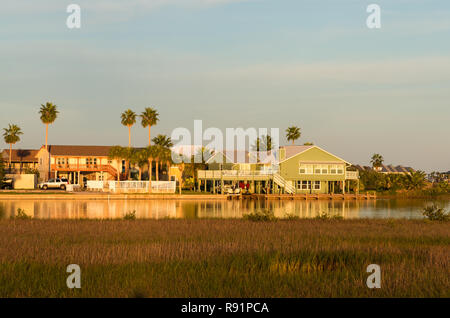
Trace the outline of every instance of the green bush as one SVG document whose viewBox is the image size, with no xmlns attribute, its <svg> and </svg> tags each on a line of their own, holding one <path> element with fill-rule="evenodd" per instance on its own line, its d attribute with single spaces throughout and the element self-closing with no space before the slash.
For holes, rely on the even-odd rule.
<svg viewBox="0 0 450 318">
<path fill-rule="evenodd" d="M 136 218 L 136 212 L 134 209 L 134 211 L 126 213 L 124 217 L 122 218 L 125 220 L 135 220 Z"/>
<path fill-rule="evenodd" d="M 439 208 L 437 205 L 433 204 L 433 205 L 425 207 L 423 210 L 423 214 L 428 220 L 433 221 L 446 221 L 450 220 L 450 215 L 443 209 L 445 208 Z"/>
<path fill-rule="evenodd" d="M 272 221 L 276 220 L 276 218 L 273 211 L 265 210 L 259 210 L 252 212 L 243 216 L 244 219 L 252 221 Z"/>
<path fill-rule="evenodd" d="M 25 220 L 31 219 L 32 217 L 26 214 L 25 210 L 24 210 L 20 208 L 17 209 L 17 214 L 16 216 L 12 216 L 12 218 L 16 219 Z"/>
<path fill-rule="evenodd" d="M 329 219 L 336 220 L 342 220 L 343 218 L 342 216 L 338 215 L 332 215 L 326 212 L 323 212 L 319 214 L 313 219 L 324 220 L 331 220 Z"/>
</svg>

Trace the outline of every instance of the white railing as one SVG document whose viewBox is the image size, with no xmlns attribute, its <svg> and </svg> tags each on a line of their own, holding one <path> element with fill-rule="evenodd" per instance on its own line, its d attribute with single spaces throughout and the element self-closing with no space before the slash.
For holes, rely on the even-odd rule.
<svg viewBox="0 0 450 318">
<path fill-rule="evenodd" d="M 248 177 L 271 176 L 277 172 L 274 170 L 199 170 L 198 173 L 198 178 L 216 178 L 218 179 L 222 177 Z"/>
<path fill-rule="evenodd" d="M 118 193 L 150 193 L 148 192 L 155 193 L 175 193 L 176 189 L 176 181 L 115 181 L 109 181 L 109 186 L 110 192 Z"/>
<path fill-rule="evenodd" d="M 102 181 L 94 181 L 89 180 L 86 184 L 87 190 L 94 191 L 102 191 L 104 187 L 104 182 Z"/>
<path fill-rule="evenodd" d="M 278 174 L 274 174 L 274 182 L 278 184 L 280 186 L 284 188 L 285 192 L 291 194 L 295 193 L 295 189 L 291 182 L 286 180 L 280 175 L 277 173 Z"/>
<path fill-rule="evenodd" d="M 346 171 L 345 174 L 345 178 L 348 179 L 354 179 L 354 180 L 358 179 L 359 175 L 359 172 L 357 171 Z"/>
</svg>

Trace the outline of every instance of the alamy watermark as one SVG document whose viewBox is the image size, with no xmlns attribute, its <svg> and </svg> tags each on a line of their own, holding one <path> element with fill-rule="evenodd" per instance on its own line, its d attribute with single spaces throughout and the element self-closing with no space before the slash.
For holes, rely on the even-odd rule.
<svg viewBox="0 0 450 318">
<path fill-rule="evenodd" d="M 190 130 L 183 127 L 179 127 L 173 130 L 171 135 L 171 139 L 174 143 L 172 150 L 172 159 L 174 163 L 201 163 L 207 161 L 213 156 L 218 153 L 222 153 L 224 158 L 224 163 L 242 162 L 249 163 L 268 163 L 269 161 L 275 163 L 278 159 L 279 140 L 280 136 L 279 128 L 231 128 L 225 128 L 225 135 L 221 129 L 214 127 L 210 127 L 203 131 L 203 120 L 194 120 L 194 130 L 192 135 Z M 191 145 L 195 145 L 196 149 Z"/>
<path fill-rule="evenodd" d="M 79 265 L 75 264 L 71 264 L 67 266 L 66 271 L 68 273 L 72 273 L 67 277 L 66 282 L 67 287 L 71 289 L 76 288 L 78 289 L 81 288 L 81 270 Z"/>
<path fill-rule="evenodd" d="M 69 4 L 67 7 L 66 12 L 71 14 L 66 18 L 66 24 L 67 28 L 72 29 L 81 29 L 81 9 L 80 5 L 76 4 Z M 369 29 L 381 29 L 381 7 L 377 4 L 371 4 L 366 7 L 366 12 L 371 14 L 366 18 L 366 24 Z"/>
<path fill-rule="evenodd" d="M 367 287 L 371 289 L 376 288 L 381 288 L 381 268 L 379 265 L 375 264 L 371 264 L 366 268 L 367 273 L 372 273 L 368 277 L 366 281 L 366 283 Z"/>
</svg>

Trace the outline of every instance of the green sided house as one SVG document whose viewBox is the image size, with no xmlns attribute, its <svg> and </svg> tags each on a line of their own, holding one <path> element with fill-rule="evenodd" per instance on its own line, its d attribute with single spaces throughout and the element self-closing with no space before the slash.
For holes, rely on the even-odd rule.
<svg viewBox="0 0 450 318">
<path fill-rule="evenodd" d="M 222 164 L 224 158 L 223 154 L 214 155 L 207 163 L 207 170 L 198 171 L 198 181 L 203 184 L 205 190 L 214 189 L 225 182 L 236 184 L 241 183 L 250 184 L 250 192 L 257 193 L 317 194 L 346 193 L 352 189 L 356 192 L 359 187 L 359 173 L 349 162 L 314 145 L 308 146 L 299 146 L 291 145 L 280 147 L 278 151 L 262 160 L 255 160 L 255 153 L 248 153 L 244 156 L 227 156 L 227 164 Z"/>
<path fill-rule="evenodd" d="M 316 145 L 311 146 L 288 146 L 280 147 L 279 160 L 279 174 L 283 179 L 291 184 L 295 190 L 295 193 L 311 193 L 315 194 L 338 193 L 344 193 L 349 191 L 351 180 L 355 180 L 357 185 L 359 179 L 359 175 L 357 171 L 350 171 L 352 165 L 345 160 L 324 150 Z"/>
</svg>

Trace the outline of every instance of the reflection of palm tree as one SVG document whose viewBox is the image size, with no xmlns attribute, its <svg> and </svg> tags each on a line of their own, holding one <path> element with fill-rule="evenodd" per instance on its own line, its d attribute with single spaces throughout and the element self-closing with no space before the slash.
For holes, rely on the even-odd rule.
<svg viewBox="0 0 450 318">
<path fill-rule="evenodd" d="M 374 168 L 376 168 L 381 167 L 384 161 L 383 157 L 379 154 L 373 154 L 373 156 L 371 158 L 371 163 Z"/>
<path fill-rule="evenodd" d="M 121 124 L 128 127 L 128 131 L 129 137 L 128 147 L 131 147 L 131 127 L 135 124 L 136 120 L 136 115 L 132 110 L 128 109 L 121 114 Z"/>
<path fill-rule="evenodd" d="M 288 141 L 292 141 L 293 146 L 295 142 L 295 140 L 299 139 L 301 135 L 300 128 L 299 128 L 295 126 L 291 126 L 293 127 L 288 127 L 286 130 L 286 136 Z"/>
<path fill-rule="evenodd" d="M 141 118 L 141 123 L 144 128 L 148 126 L 148 144 L 150 147 L 151 143 L 151 126 L 154 126 L 159 120 L 158 116 L 159 116 L 158 112 L 154 109 L 149 107 L 147 107 L 144 112 L 142 112 L 140 116 Z"/>
<path fill-rule="evenodd" d="M 9 124 L 8 127 L 3 129 L 4 131 L 3 135 L 5 143 L 6 143 L 10 145 L 9 158 L 9 167 L 11 170 L 12 152 L 12 145 L 15 144 L 20 141 L 20 137 L 23 133 L 20 127 L 14 124 Z"/>
<path fill-rule="evenodd" d="M 49 102 L 48 101 L 45 105 L 41 104 L 41 107 L 39 112 L 41 116 L 40 117 L 41 121 L 46 125 L 46 136 L 45 141 L 46 151 L 48 148 L 48 130 L 49 124 L 52 124 L 56 119 L 59 112 L 57 110 L 57 106 Z"/>
</svg>

